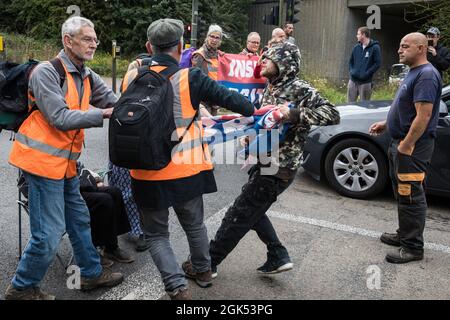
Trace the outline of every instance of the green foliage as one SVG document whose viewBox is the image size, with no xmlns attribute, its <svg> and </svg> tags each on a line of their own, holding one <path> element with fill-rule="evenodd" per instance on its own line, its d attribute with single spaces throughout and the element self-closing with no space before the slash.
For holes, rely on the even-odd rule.
<svg viewBox="0 0 450 320">
<path fill-rule="evenodd" d="M 26 62 L 29 59 L 44 60 L 48 60 L 54 58 L 61 49 L 60 47 L 55 45 L 51 42 L 42 40 L 37 40 L 33 38 L 22 35 L 7 33 L 2 32 L 0 28 L 0 34 L 3 34 L 5 44 L 6 60 L 12 61 L 20 63 Z"/>
<path fill-rule="evenodd" d="M 234 53 L 240 52 L 244 47 L 246 42 L 246 38 L 248 34 L 248 10 L 249 4 L 254 1 L 248 0 L 217 0 L 213 1 L 205 0 L 200 0 L 201 6 L 199 9 L 199 14 L 205 19 L 208 24 L 214 23 L 220 25 L 224 31 L 229 37 L 228 39 L 224 38 L 220 49 L 225 52 Z M 200 43 L 203 43 L 204 39 L 200 39 Z"/>
<path fill-rule="evenodd" d="M 336 85 L 329 82 L 326 79 L 310 75 L 306 75 L 305 80 L 307 81 L 320 92 L 322 96 L 326 98 L 335 105 L 345 103 L 347 102 L 346 92 L 347 94 L 347 84 Z M 390 85 L 386 82 L 382 82 L 375 85 L 374 88 L 371 99 L 374 100 L 393 100 L 397 87 Z"/>
<path fill-rule="evenodd" d="M 0 11 L 2 15 L 0 22 L 0 28 L 11 33 L 17 33 L 40 40 L 44 40 L 58 46 L 61 42 L 60 28 L 62 24 L 69 16 L 67 9 L 69 5 L 77 5 L 80 9 L 81 15 L 93 21 L 98 37 L 101 42 L 99 49 L 107 52 L 111 50 L 111 40 L 115 39 L 125 55 L 132 56 L 145 51 L 146 30 L 150 23 L 158 19 L 168 17 L 180 19 L 186 24 L 191 22 L 191 0 L 73 0 L 69 2 L 61 0 L 0 0 Z M 252 0 L 219 0 L 211 1 L 201 0 L 200 14 L 203 15 L 208 24 L 213 23 L 219 24 L 231 37 L 223 42 L 222 49 L 228 52 L 236 52 L 240 51 L 247 35 L 248 18 L 246 14 L 248 5 Z"/>
<path fill-rule="evenodd" d="M 107 53 L 100 52 L 96 52 L 93 60 L 86 63 L 92 70 L 101 75 L 111 77 L 112 75 L 112 58 L 111 54 Z M 129 59 L 119 58 L 116 61 L 116 78 L 122 78 L 125 74 L 127 70 L 129 63 Z"/>
</svg>

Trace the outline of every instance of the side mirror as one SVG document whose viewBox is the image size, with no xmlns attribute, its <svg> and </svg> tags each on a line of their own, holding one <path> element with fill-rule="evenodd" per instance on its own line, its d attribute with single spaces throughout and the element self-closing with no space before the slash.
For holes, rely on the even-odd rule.
<svg viewBox="0 0 450 320">
<path fill-rule="evenodd" d="M 446 104 L 441 100 L 440 102 L 439 111 L 439 117 L 442 118 L 446 117 L 448 114 L 448 108 Z"/>
</svg>

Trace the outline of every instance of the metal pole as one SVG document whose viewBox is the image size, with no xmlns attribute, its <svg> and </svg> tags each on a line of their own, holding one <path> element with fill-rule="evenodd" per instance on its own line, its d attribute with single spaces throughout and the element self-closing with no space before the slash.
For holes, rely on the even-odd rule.
<svg viewBox="0 0 450 320">
<path fill-rule="evenodd" d="M 198 0 L 192 0 L 192 12 L 191 31 L 191 47 L 197 48 L 197 44 L 198 22 Z"/>
<path fill-rule="evenodd" d="M 283 0 L 279 0 L 279 26 L 282 27 L 284 21 L 283 16 L 284 18 L 285 6 L 285 1 Z"/>
<path fill-rule="evenodd" d="M 117 43 L 116 40 L 112 40 L 112 90 L 115 94 L 116 92 L 116 47 Z"/>
</svg>

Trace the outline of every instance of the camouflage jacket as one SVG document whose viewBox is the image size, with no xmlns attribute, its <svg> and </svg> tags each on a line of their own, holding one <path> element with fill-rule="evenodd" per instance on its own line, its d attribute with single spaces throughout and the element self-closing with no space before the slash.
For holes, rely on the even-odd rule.
<svg viewBox="0 0 450 320">
<path fill-rule="evenodd" d="M 280 143 L 279 150 L 279 158 L 272 157 L 272 165 L 278 165 L 280 170 L 285 169 L 289 171 L 297 170 L 300 166 L 300 159 L 306 137 L 312 125 L 322 126 L 338 124 L 340 120 L 339 112 L 329 101 L 320 96 L 319 92 L 308 83 L 298 78 L 300 67 L 301 57 L 298 47 L 290 43 L 285 43 L 273 47 L 264 53 L 265 57 L 272 60 L 278 67 L 279 71 L 279 75 L 276 79 L 272 79 L 266 86 L 262 100 L 262 106 L 283 104 L 287 102 L 295 105 L 295 108 L 291 109 L 289 118 L 290 127 L 286 134 L 285 139 Z"/>
</svg>

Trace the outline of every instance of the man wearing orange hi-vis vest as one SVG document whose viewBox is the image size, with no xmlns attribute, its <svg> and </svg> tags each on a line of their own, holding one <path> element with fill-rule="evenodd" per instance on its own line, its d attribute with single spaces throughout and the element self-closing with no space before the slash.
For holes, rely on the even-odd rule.
<svg viewBox="0 0 450 320">
<path fill-rule="evenodd" d="M 193 278 L 200 287 L 211 286 L 211 277 L 209 247 L 206 227 L 204 223 L 203 194 L 217 192 L 208 145 L 203 142 L 203 132 L 201 119 L 198 112 L 200 101 L 207 101 L 247 116 L 253 115 L 253 107 L 248 99 L 236 92 L 231 91 L 212 80 L 198 68 L 184 69 L 178 68 L 183 46 L 183 36 L 184 27 L 182 21 L 173 19 L 161 19 L 152 23 L 147 30 L 147 49 L 152 55 L 152 61 L 145 67 L 169 79 L 173 92 L 173 115 L 175 126 L 173 134 L 180 141 L 173 149 L 169 164 L 158 170 L 131 169 L 133 196 L 140 210 L 140 215 L 143 231 L 150 239 L 150 252 L 154 262 L 160 272 L 166 291 L 171 299 L 182 300 L 191 298 L 185 276 Z M 187 236 L 193 268 L 189 270 L 183 270 L 178 263 L 169 241 L 168 219 L 170 206 L 173 208 Z M 133 86 L 133 80 L 143 71 L 134 69 L 125 75 L 121 90 L 125 91 Z"/>
<path fill-rule="evenodd" d="M 39 284 L 45 275 L 56 254 L 62 235 L 67 232 L 72 245 L 75 260 L 80 270 L 81 278 L 77 289 L 88 290 L 103 286 L 114 286 L 123 281 L 123 275 L 102 268 L 97 250 L 92 243 L 89 211 L 80 194 L 79 182 L 76 171 L 76 161 L 80 156 L 84 138 L 83 128 L 102 127 L 104 118 L 110 118 L 113 106 L 117 99 L 114 94 L 97 74 L 83 64 L 87 61 L 92 60 L 98 44 L 94 26 L 90 20 L 80 17 L 71 17 L 62 26 L 62 41 L 64 48 L 53 61 L 40 63 L 34 70 L 29 81 L 29 108 L 31 113 L 17 132 L 10 156 L 9 162 L 23 171 L 29 187 L 29 208 L 31 237 L 24 251 L 13 279 L 5 294 L 5 299 L 17 300 L 53 300 L 55 297 L 39 289 Z"/>
</svg>

